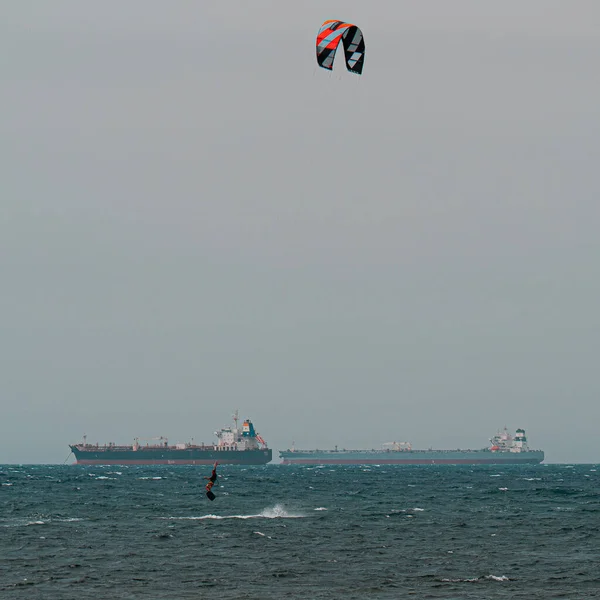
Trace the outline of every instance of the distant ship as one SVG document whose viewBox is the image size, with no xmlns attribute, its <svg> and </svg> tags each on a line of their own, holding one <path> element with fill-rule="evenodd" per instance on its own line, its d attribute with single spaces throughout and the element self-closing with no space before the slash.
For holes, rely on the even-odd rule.
<svg viewBox="0 0 600 600">
<path fill-rule="evenodd" d="M 544 452 L 540 450 L 532 450 L 528 448 L 525 430 L 517 429 L 514 438 L 505 428 L 490 439 L 490 446 L 479 450 L 415 450 L 406 442 L 384 444 L 384 448 L 379 450 L 340 450 L 336 447 L 332 450 L 298 450 L 294 448 L 279 452 L 283 464 L 425 464 L 433 465 L 488 464 L 540 464 L 544 459 Z"/>
<path fill-rule="evenodd" d="M 133 445 L 117 445 L 111 442 L 105 445 L 88 444 L 85 435 L 82 443 L 69 445 L 76 459 L 76 464 L 89 465 L 195 465 L 213 464 L 217 460 L 220 464 L 263 465 L 272 461 L 272 451 L 264 440 L 256 431 L 250 419 L 243 420 L 242 428 L 238 430 L 238 415 L 237 410 L 234 416 L 235 427 L 226 427 L 215 433 L 219 443 L 212 445 L 197 445 L 192 442 L 169 446 L 167 438 L 153 438 L 161 441 L 157 444 L 141 444 L 139 438 L 135 438 Z"/>
</svg>

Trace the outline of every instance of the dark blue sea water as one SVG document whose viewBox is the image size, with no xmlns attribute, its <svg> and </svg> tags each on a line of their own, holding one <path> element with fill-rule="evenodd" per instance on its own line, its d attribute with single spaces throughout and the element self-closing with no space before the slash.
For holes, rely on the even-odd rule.
<svg viewBox="0 0 600 600">
<path fill-rule="evenodd" d="M 600 525 L 599 472 L 594 465 L 544 465 L 532 467 L 371 466 L 309 467 L 274 465 L 262 467 L 221 467 L 214 503 L 204 497 L 202 476 L 210 469 L 198 467 L 133 467 L 13 466 L 0 466 L 0 596 L 1 600 L 138 599 L 355 599 L 376 598 L 510 599 L 600 598 Z"/>
</svg>

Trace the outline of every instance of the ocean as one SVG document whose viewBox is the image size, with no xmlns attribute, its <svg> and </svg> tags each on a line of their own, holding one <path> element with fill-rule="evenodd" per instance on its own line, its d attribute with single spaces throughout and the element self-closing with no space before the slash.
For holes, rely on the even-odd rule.
<svg viewBox="0 0 600 600">
<path fill-rule="evenodd" d="M 573 599 L 600 598 L 600 523 L 599 468 L 593 464 L 520 466 L 295 466 L 271 465 L 256 467 L 220 466 L 214 503 L 205 498 L 202 476 L 210 474 L 210 467 L 0 466 L 0 596 L 1 600 L 205 599 L 429 599 Z"/>
</svg>

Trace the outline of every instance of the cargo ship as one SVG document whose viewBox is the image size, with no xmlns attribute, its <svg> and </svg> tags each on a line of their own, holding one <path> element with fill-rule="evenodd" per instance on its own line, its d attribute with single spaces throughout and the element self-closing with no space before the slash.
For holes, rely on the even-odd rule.
<svg viewBox="0 0 600 600">
<path fill-rule="evenodd" d="M 407 442 L 384 444 L 382 449 L 362 450 L 335 449 L 331 450 L 298 450 L 294 448 L 279 452 L 283 464 L 318 464 L 323 465 L 346 464 L 392 464 L 465 465 L 488 464 L 492 465 L 505 464 L 540 464 L 544 459 L 544 452 L 540 450 L 529 450 L 525 430 L 517 429 L 514 438 L 505 427 L 490 439 L 490 446 L 477 450 L 436 450 L 432 449 L 424 450 L 412 449 L 411 444 Z"/>
<path fill-rule="evenodd" d="M 272 451 L 264 440 L 256 431 L 250 419 L 243 420 L 242 428 L 238 428 L 238 415 L 237 410 L 234 416 L 234 427 L 225 427 L 214 433 L 218 440 L 216 444 L 206 445 L 202 444 L 198 445 L 193 442 L 169 445 L 167 437 L 151 438 L 159 443 L 140 443 L 140 438 L 135 438 L 132 445 L 117 445 L 113 442 L 103 445 L 87 443 L 86 436 L 83 436 L 83 443 L 69 445 L 78 465 L 201 465 L 212 464 L 217 460 L 220 464 L 263 465 L 272 461 Z"/>
</svg>

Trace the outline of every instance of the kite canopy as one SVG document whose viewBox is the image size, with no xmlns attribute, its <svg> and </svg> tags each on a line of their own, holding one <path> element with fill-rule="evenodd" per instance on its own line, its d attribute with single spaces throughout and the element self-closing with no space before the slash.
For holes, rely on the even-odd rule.
<svg viewBox="0 0 600 600">
<path fill-rule="evenodd" d="M 356 26 L 352 24 L 337 20 L 327 20 L 322 25 L 317 35 L 316 46 L 317 63 L 324 69 L 332 70 L 336 51 L 341 40 L 344 48 L 346 66 L 349 71 L 357 74 L 361 74 L 363 69 L 365 50 L 365 46 L 362 31 Z"/>
</svg>

